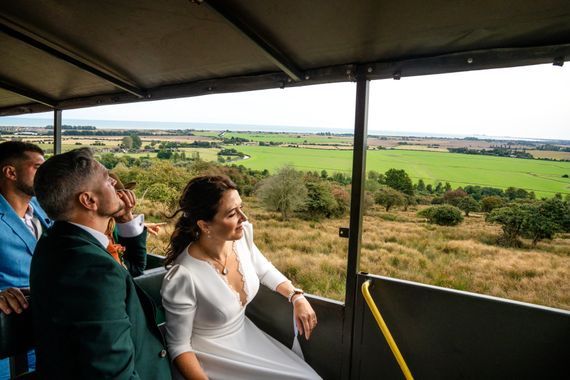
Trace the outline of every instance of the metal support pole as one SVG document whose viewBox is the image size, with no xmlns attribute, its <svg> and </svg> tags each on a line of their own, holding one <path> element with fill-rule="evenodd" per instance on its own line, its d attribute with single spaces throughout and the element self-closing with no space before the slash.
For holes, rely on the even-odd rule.
<svg viewBox="0 0 570 380">
<path fill-rule="evenodd" d="M 54 148 L 54 155 L 61 154 L 62 148 L 62 110 L 55 109 L 54 112 L 53 134 Z"/>
<path fill-rule="evenodd" d="M 363 212 L 364 187 L 366 176 L 366 158 L 369 91 L 369 80 L 361 78 L 357 80 L 356 93 L 355 126 L 353 158 L 350 217 L 350 229 L 348 251 L 345 302 L 345 314 L 343 328 L 343 354 L 342 379 L 350 379 L 354 336 L 353 329 L 356 297 L 358 293 L 357 284 L 357 274 L 359 270 L 359 260 Z"/>
</svg>

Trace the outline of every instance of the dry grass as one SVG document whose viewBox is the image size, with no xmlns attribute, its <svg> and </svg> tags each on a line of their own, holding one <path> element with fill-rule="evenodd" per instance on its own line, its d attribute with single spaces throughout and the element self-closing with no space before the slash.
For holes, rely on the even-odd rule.
<svg viewBox="0 0 570 380">
<path fill-rule="evenodd" d="M 551 151 L 533 150 L 529 150 L 528 153 L 533 154 L 531 155 L 535 158 L 544 158 L 558 160 L 570 160 L 570 152 L 556 151 Z"/>
<path fill-rule="evenodd" d="M 526 247 L 521 249 L 499 247 L 494 244 L 501 228 L 485 223 L 481 215 L 470 216 L 458 227 L 444 227 L 429 225 L 415 215 L 418 210 L 387 212 L 375 207 L 365 216 L 361 253 L 360 270 L 365 272 L 473 292 L 565 309 L 570 309 L 570 236 L 564 235 L 551 241 L 541 242 L 534 248 L 526 241 Z M 279 221 L 279 215 L 262 209 L 254 198 L 245 199 L 247 211 L 255 227 L 255 242 L 262 252 L 286 275 L 308 292 L 343 301 L 344 294 L 348 240 L 338 238 L 338 227 L 348 226 L 348 218 L 317 222 L 298 219 Z M 158 237 L 149 237 L 149 251 L 164 252 L 171 231 L 167 230 Z"/>
</svg>

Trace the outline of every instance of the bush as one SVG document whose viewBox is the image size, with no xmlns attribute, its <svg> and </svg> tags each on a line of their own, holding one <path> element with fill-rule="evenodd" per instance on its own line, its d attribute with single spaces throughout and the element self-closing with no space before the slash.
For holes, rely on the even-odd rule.
<svg viewBox="0 0 570 380">
<path fill-rule="evenodd" d="M 443 196 L 444 202 L 452 205 L 457 206 L 460 201 L 464 198 L 469 196 L 467 192 L 460 188 L 457 188 L 459 189 L 446 191 Z"/>
<path fill-rule="evenodd" d="M 463 211 L 465 212 L 465 216 L 469 216 L 470 211 L 471 212 L 476 212 L 480 210 L 481 208 L 480 204 L 473 197 L 469 196 L 460 199 L 457 203 L 457 207 Z"/>
<path fill-rule="evenodd" d="M 446 202 L 445 201 L 443 197 L 435 197 L 431 200 L 431 204 L 436 205 L 442 205 Z"/>
<path fill-rule="evenodd" d="M 283 219 L 287 219 L 293 211 L 297 210 L 303 207 L 307 198 L 307 190 L 305 186 L 302 173 L 297 171 L 291 167 L 287 166 L 280 169 L 277 174 L 262 181 L 257 194 L 266 208 L 281 212 Z"/>
<path fill-rule="evenodd" d="M 387 213 L 392 207 L 403 205 L 406 200 L 404 194 L 390 187 L 381 187 L 374 195 L 374 199 L 376 203 L 381 205 L 385 207 Z"/>
<path fill-rule="evenodd" d="M 413 195 L 413 185 L 411 180 L 409 176 L 405 171 L 406 170 L 392 168 L 385 172 L 385 182 L 388 186 L 401 192 L 409 195 Z"/>
<path fill-rule="evenodd" d="M 462 222 L 463 218 L 462 211 L 456 207 L 449 205 L 442 205 L 436 206 L 429 207 L 419 212 L 418 215 L 427 219 L 429 223 L 447 226 L 454 226 Z"/>
<path fill-rule="evenodd" d="M 301 211 L 303 212 L 305 216 L 311 219 L 319 219 L 325 217 L 331 217 L 338 206 L 337 202 L 333 196 L 329 182 L 321 181 L 311 181 L 304 184 L 307 190 L 307 199 L 304 206 Z"/>
<path fill-rule="evenodd" d="M 341 217 L 345 215 L 348 211 L 350 207 L 350 196 L 349 192 L 344 189 L 343 187 L 339 186 L 332 186 L 332 194 L 337 203 L 337 207 L 333 211 L 331 217 Z"/>
<path fill-rule="evenodd" d="M 145 196 L 148 199 L 161 202 L 171 207 L 175 206 L 180 196 L 180 192 L 176 189 L 162 183 L 155 183 L 147 188 Z"/>
<path fill-rule="evenodd" d="M 507 207 L 502 207 L 494 209 L 487 216 L 486 221 L 499 224 L 501 225 L 503 232 L 502 236 L 499 239 L 499 243 L 506 246 L 520 247 L 522 244 L 519 238 L 522 234 L 523 225 L 526 218 L 528 218 L 528 210 L 525 205 L 517 204 L 513 204 Z"/>
<path fill-rule="evenodd" d="M 505 200 L 501 197 L 496 195 L 492 195 L 490 196 L 486 196 L 481 199 L 481 210 L 484 212 L 490 212 L 494 209 L 502 207 L 505 205 Z"/>
</svg>

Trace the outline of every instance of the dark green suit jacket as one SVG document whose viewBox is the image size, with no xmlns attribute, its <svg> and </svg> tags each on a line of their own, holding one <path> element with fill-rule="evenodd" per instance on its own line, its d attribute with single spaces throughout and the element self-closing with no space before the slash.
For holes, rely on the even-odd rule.
<svg viewBox="0 0 570 380">
<path fill-rule="evenodd" d="M 171 379 L 169 361 L 166 355 L 164 340 L 156 325 L 154 305 L 147 295 L 136 286 L 130 274 L 114 260 L 93 236 L 77 226 L 64 222 L 57 222 L 38 243 L 31 263 L 31 306 L 37 345 L 37 371 L 42 379 Z M 126 245 L 127 252 L 136 250 L 140 245 L 139 237 L 121 240 L 121 244 Z"/>
</svg>

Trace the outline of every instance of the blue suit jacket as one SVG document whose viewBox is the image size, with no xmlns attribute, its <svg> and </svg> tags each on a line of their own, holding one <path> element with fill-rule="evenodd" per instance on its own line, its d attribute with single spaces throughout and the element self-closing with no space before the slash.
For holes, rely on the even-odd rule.
<svg viewBox="0 0 570 380">
<path fill-rule="evenodd" d="M 1 194 L 0 197 L 0 290 L 10 287 L 29 287 L 30 268 L 32 256 L 37 243 L 36 239 L 21 219 Z M 44 232 L 53 224 L 34 197 L 30 203 L 34 210 L 34 214 L 42 224 L 42 228 Z"/>
</svg>

